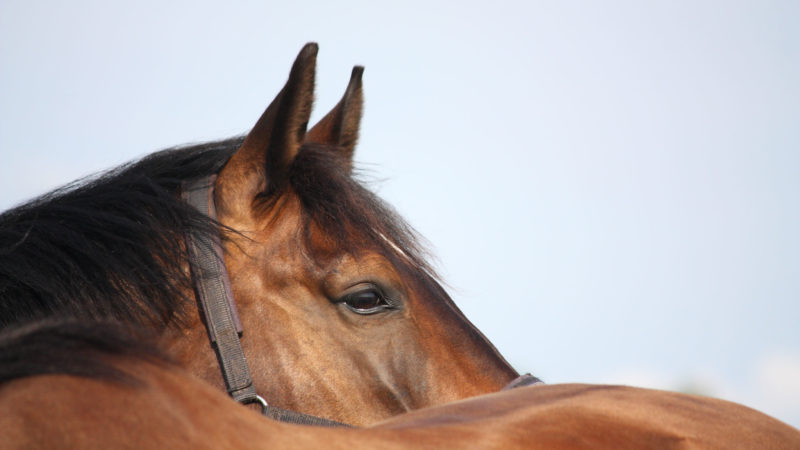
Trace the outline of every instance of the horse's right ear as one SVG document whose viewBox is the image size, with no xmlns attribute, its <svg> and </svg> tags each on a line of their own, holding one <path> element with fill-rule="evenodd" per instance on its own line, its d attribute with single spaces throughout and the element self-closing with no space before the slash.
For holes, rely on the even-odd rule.
<svg viewBox="0 0 800 450">
<path fill-rule="evenodd" d="M 318 47 L 314 42 L 305 45 L 298 55 L 292 67 L 288 80 L 283 88 L 261 116 L 240 147 L 221 171 L 217 179 L 215 199 L 219 212 L 231 214 L 250 214 L 254 201 L 259 194 L 267 193 L 276 188 L 286 181 L 288 168 L 297 154 L 304 139 L 313 101 L 316 58 Z"/>
</svg>

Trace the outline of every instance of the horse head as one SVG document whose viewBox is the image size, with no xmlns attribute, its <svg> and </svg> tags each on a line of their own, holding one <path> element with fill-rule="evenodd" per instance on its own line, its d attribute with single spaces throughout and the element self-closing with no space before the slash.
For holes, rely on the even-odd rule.
<svg viewBox="0 0 800 450">
<path fill-rule="evenodd" d="M 256 390 L 273 405 L 355 424 L 366 424 L 406 411 L 498 390 L 518 375 L 484 336 L 458 310 L 426 263 L 413 231 L 387 206 L 353 177 L 353 159 L 362 107 L 362 68 L 356 66 L 342 100 L 310 130 L 306 130 L 312 106 L 317 46 L 309 43 L 299 54 L 284 86 L 216 178 L 213 197 L 220 225 L 226 230 L 225 259 L 244 331 L 241 341 L 251 369 Z M 202 332 L 202 324 L 194 323 L 169 344 L 185 366 L 214 383 L 222 385 L 216 361 Z"/>
</svg>

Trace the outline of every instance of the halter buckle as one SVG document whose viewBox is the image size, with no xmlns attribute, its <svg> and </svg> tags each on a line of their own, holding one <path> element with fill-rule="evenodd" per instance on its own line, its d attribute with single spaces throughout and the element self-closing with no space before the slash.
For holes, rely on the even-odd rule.
<svg viewBox="0 0 800 450">
<path fill-rule="evenodd" d="M 239 400 L 239 404 L 246 405 L 256 403 L 261 406 L 261 412 L 263 415 L 267 415 L 268 408 L 268 404 L 261 396 L 256 394 L 256 395 L 243 398 Z"/>
</svg>

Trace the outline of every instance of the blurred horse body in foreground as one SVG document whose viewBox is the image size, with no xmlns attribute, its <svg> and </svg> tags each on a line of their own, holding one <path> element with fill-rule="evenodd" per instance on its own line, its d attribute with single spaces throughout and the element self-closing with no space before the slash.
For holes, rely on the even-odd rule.
<svg viewBox="0 0 800 450">
<path fill-rule="evenodd" d="M 128 341 L 127 334 L 116 335 L 115 327 L 68 324 L 42 325 L 25 328 L 0 340 L 0 382 L 0 430 L 3 436 L 0 448 L 110 448 L 239 449 L 243 448 L 352 449 L 484 448 L 489 449 L 527 448 L 536 449 L 654 448 L 665 449 L 800 449 L 800 431 L 763 414 L 738 404 L 713 399 L 668 392 L 627 387 L 571 384 L 531 386 L 490 394 L 403 414 L 367 428 L 335 428 L 290 424 L 263 418 L 257 412 L 235 403 L 223 393 L 152 352 L 152 348 Z M 53 348 L 54 341 L 61 357 L 80 363 L 83 375 L 24 375 L 37 372 L 37 363 L 28 361 L 23 368 L 5 364 L 19 354 Z M 44 355 L 38 364 L 47 364 Z"/>
</svg>

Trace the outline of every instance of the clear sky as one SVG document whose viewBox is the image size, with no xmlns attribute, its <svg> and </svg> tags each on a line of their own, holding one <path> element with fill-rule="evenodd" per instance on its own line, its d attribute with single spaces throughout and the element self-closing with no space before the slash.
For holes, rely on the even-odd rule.
<svg viewBox="0 0 800 450">
<path fill-rule="evenodd" d="M 696 391 L 744 403 L 800 427 L 800 26 L 800 3 L 789 1 L 523 1 L 285 2 L 136 2 L 3 0 L 0 6 L 0 205 L 3 209 L 76 178 L 171 145 L 245 133 L 285 81 L 293 57 L 306 41 L 319 41 L 316 117 L 321 117 L 343 93 L 353 64 L 365 64 L 366 106 L 357 158 L 374 188 L 428 238 L 456 302 L 516 366 L 552 382 L 607 382 Z"/>
</svg>

